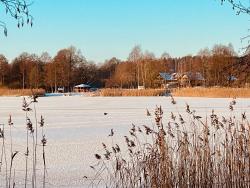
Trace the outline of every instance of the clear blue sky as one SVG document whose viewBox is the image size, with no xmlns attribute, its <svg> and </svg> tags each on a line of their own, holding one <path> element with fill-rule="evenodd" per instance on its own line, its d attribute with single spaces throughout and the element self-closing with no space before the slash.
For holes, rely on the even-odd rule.
<svg viewBox="0 0 250 188">
<path fill-rule="evenodd" d="M 53 57 L 58 50 L 73 45 L 80 49 L 85 57 L 96 62 L 101 62 L 114 56 L 125 60 L 133 47 L 137 44 L 141 45 L 142 49 L 154 52 L 158 57 L 165 51 L 174 57 L 190 54 L 196 54 L 201 48 L 210 47 L 217 43 L 228 44 L 230 41 L 237 50 L 243 46 L 240 41 L 241 37 L 246 35 L 249 28 L 249 16 L 245 15 L 236 16 L 232 9 L 228 6 L 220 6 L 220 0 L 35 0 L 31 8 L 31 12 L 35 19 L 33 29 L 27 26 L 22 29 L 17 29 L 15 20 L 7 18 L 0 13 L 1 19 L 7 22 L 9 33 L 7 38 L 0 34 L 0 53 L 5 54 L 10 60 L 17 56 L 23 51 L 40 54 L 45 50 Z"/>
</svg>

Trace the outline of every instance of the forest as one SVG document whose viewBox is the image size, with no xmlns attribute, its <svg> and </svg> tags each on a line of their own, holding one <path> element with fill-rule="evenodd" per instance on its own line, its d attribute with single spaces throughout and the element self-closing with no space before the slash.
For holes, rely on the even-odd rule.
<svg viewBox="0 0 250 188">
<path fill-rule="evenodd" d="M 0 87 L 15 89 L 43 88 L 48 92 L 56 92 L 58 87 L 64 87 L 66 91 L 71 91 L 75 85 L 83 83 L 88 84 L 92 87 L 101 88 L 137 88 L 138 84 L 148 88 L 157 88 L 161 87 L 161 79 L 158 73 L 182 73 L 189 72 L 194 73 L 199 72 L 205 79 L 203 86 L 208 87 L 217 86 L 244 87 L 250 84 L 250 69 L 249 64 L 250 58 L 250 54 L 246 53 L 242 56 L 238 56 L 231 44 L 226 45 L 216 44 L 211 49 L 207 48 L 202 49 L 195 55 L 189 55 L 182 57 L 172 57 L 166 52 L 161 55 L 161 57 L 157 57 L 151 52 L 142 50 L 140 46 L 135 46 L 131 51 L 126 60 L 120 60 L 115 57 L 98 64 L 92 61 L 88 61 L 83 55 L 80 50 L 73 46 L 64 49 L 60 49 L 54 57 L 51 57 L 46 51 L 40 55 L 31 54 L 24 52 L 10 62 L 3 54 L 0 57 Z M 231 80 L 232 76 L 235 80 Z"/>
</svg>

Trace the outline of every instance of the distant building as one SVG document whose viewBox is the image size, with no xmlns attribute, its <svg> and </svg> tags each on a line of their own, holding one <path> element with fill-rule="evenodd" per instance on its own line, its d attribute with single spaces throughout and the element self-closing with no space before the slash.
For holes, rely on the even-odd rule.
<svg viewBox="0 0 250 188">
<path fill-rule="evenodd" d="M 238 79 L 234 76 L 232 75 L 231 75 L 227 77 L 228 85 L 229 86 L 231 86 L 235 84 Z"/>
<path fill-rule="evenodd" d="M 231 75 L 232 76 L 228 76 L 227 80 L 228 78 L 228 81 L 236 81 L 237 79 L 235 76 Z"/>
<path fill-rule="evenodd" d="M 65 90 L 64 87 L 58 87 L 57 90 L 58 93 L 64 93 Z"/>
<path fill-rule="evenodd" d="M 205 79 L 201 73 L 197 72 L 187 72 L 185 73 L 160 73 L 160 76 L 163 81 L 163 83 L 164 87 L 169 88 L 177 87 L 182 86 L 182 87 L 193 86 L 199 86 L 204 85 L 205 81 Z"/>
<path fill-rule="evenodd" d="M 161 83 L 163 87 L 167 89 L 168 88 L 173 88 L 178 87 L 178 74 L 176 73 L 158 73 L 160 74 L 160 78 L 162 81 L 162 83 Z"/>
<path fill-rule="evenodd" d="M 142 90 L 145 89 L 145 86 L 138 86 L 138 90 Z"/>
<path fill-rule="evenodd" d="M 74 92 L 80 93 L 81 92 L 89 92 L 91 88 L 91 86 L 86 84 L 82 84 L 74 86 Z"/>
<path fill-rule="evenodd" d="M 169 73 L 159 73 L 163 80 L 169 82 L 177 81 L 178 80 L 176 76 L 176 73 L 171 73 L 173 74 Z"/>
</svg>

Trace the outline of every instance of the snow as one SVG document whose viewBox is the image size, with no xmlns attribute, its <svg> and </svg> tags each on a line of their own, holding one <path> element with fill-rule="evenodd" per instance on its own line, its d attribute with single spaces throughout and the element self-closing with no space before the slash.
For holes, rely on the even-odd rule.
<svg viewBox="0 0 250 188">
<path fill-rule="evenodd" d="M 164 121 L 168 120 L 170 116 L 170 112 L 178 112 L 185 115 L 185 107 L 187 102 L 190 105 L 191 109 L 195 109 L 199 115 L 205 117 L 211 114 L 212 108 L 217 113 L 224 115 L 231 113 L 228 106 L 232 99 L 194 98 L 176 98 L 177 106 L 172 106 L 170 97 L 95 97 L 73 96 L 51 96 L 49 97 L 41 97 L 36 105 L 38 116 L 44 115 L 45 121 L 45 132 L 48 143 L 46 147 L 46 154 L 48 177 L 46 187 L 86 187 L 83 176 L 92 174 L 89 166 L 95 162 L 94 154 L 100 152 L 102 142 L 108 143 L 111 139 L 107 137 L 111 129 L 115 130 L 114 142 L 123 142 L 123 135 L 127 135 L 132 123 L 136 125 L 150 125 L 154 124 L 154 117 L 146 117 L 146 108 L 153 114 L 156 105 L 162 105 L 164 112 Z M 13 151 L 19 151 L 14 164 L 16 179 L 18 183 L 16 187 L 23 186 L 24 181 L 25 159 L 24 155 L 25 149 L 25 137 L 26 135 L 25 114 L 22 110 L 22 97 L 0 97 L 0 124 L 8 125 L 8 118 L 11 114 L 14 125 L 12 129 L 13 143 Z M 249 118 L 250 112 L 250 99 L 238 99 L 234 113 L 240 117 L 241 113 L 246 112 Z M 39 146 L 38 163 L 38 182 L 42 182 L 42 170 L 43 166 L 42 161 L 41 146 Z M 9 133 L 9 126 L 6 126 L 6 130 L 7 154 L 10 150 Z M 4 173 L 0 172 L 0 187 L 4 187 Z M 30 112 L 29 116 L 35 126 L 34 112 Z M 40 130 L 38 135 L 40 141 L 41 135 Z M 30 157 L 30 167 L 32 162 Z"/>
</svg>

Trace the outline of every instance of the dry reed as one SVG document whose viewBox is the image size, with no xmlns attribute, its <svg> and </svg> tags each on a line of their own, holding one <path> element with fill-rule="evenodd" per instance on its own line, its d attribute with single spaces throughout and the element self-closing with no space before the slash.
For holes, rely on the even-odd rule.
<svg viewBox="0 0 250 188">
<path fill-rule="evenodd" d="M 163 111 L 161 107 L 156 108 L 154 117 L 155 123 L 153 126 L 137 126 L 133 125 L 125 139 L 126 147 L 121 149 L 117 144 L 113 143 L 110 145 L 103 144 L 103 154 L 94 154 L 98 164 L 91 166 L 96 175 L 93 179 L 86 177 L 86 181 L 89 181 L 89 185 L 121 188 L 126 187 L 141 188 L 145 187 L 159 188 L 182 187 L 250 187 L 250 125 L 245 113 L 241 113 L 241 119 L 237 119 L 233 111 L 237 101 L 233 100 L 229 105 L 229 116 L 220 118 L 213 110 L 208 118 L 203 118 L 199 115 L 187 105 L 186 108 L 187 118 L 178 113 L 171 113 L 167 124 L 163 126 Z M 175 105 L 176 101 L 172 98 L 172 104 Z M 151 116 L 147 109 L 147 116 Z"/>
<path fill-rule="evenodd" d="M 119 96 L 161 96 L 165 95 L 165 90 L 163 89 L 144 89 L 140 90 L 136 89 L 102 89 L 100 92 L 100 96 L 106 96 L 110 97 Z"/>
<path fill-rule="evenodd" d="M 231 98 L 235 97 L 240 98 L 249 98 L 250 96 L 250 88 L 220 88 L 215 87 L 209 88 L 202 88 L 195 87 L 197 88 L 186 88 L 174 89 L 172 93 L 174 96 L 183 97 L 201 97 L 220 98 Z"/>
<path fill-rule="evenodd" d="M 41 119 L 38 123 L 36 105 L 38 96 L 31 89 L 32 96 L 28 98 L 28 101 L 24 96 L 23 100 L 22 109 L 25 113 L 26 129 L 26 142 L 25 151 L 14 151 L 12 143 L 12 127 L 15 127 L 12 121 L 12 117 L 10 114 L 8 122 L 10 133 L 10 159 L 7 161 L 6 146 L 5 142 L 7 138 L 5 137 L 6 133 L 4 124 L 0 124 L 0 138 L 2 142 L 0 144 L 1 148 L 0 153 L 0 174 L 3 170 L 3 167 L 5 167 L 5 183 L 7 188 L 15 187 L 16 183 L 15 177 L 16 177 L 14 162 L 16 155 L 25 155 L 25 167 L 24 174 L 25 172 L 24 183 L 24 187 L 28 187 L 30 186 L 33 188 L 38 186 L 37 177 L 37 161 L 38 155 L 37 157 L 38 150 L 42 148 L 43 170 L 43 188 L 45 188 L 46 182 L 46 168 L 45 151 L 45 147 L 47 143 L 47 140 L 44 133 L 44 119 L 41 115 Z M 41 138 L 41 144 L 38 143 L 39 140 L 38 135 L 38 131 L 42 133 Z M 28 117 L 32 115 L 34 116 L 35 125 L 34 127 L 30 117 Z M 27 168 L 32 161 L 32 169 Z M 22 163 L 22 161 L 18 161 L 16 162 Z M 33 103 L 33 108 L 30 107 Z M 32 146 L 30 149 L 30 144 Z M 32 155 L 29 153 L 32 152 Z M 31 137 L 31 139 L 28 138 Z"/>
<path fill-rule="evenodd" d="M 32 89 L 34 90 L 28 89 L 12 89 L 4 88 L 0 88 L 0 96 L 30 96 L 34 94 L 40 96 L 44 96 L 45 94 L 45 90 L 43 89 Z"/>
</svg>

